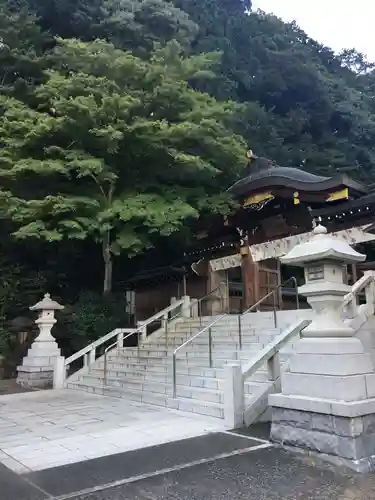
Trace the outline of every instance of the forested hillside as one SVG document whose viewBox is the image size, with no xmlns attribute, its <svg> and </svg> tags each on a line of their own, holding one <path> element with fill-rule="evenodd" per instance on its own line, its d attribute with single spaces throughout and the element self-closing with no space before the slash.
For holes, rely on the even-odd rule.
<svg viewBox="0 0 375 500">
<path fill-rule="evenodd" d="M 0 299 L 0 352 L 9 346 L 8 321 L 21 314 L 47 290 L 71 306 L 67 329 L 72 337 L 97 336 L 117 322 L 123 296 L 115 294 L 117 283 L 131 274 L 140 255 L 151 248 L 182 254 L 191 236 L 189 232 L 190 222 L 207 213 L 227 213 L 233 205 L 225 189 L 242 174 L 247 146 L 281 164 L 329 174 L 342 170 L 368 183 L 375 183 L 375 66 L 362 55 L 350 49 L 339 55 L 308 37 L 300 28 L 260 12 L 251 12 L 251 0 L 0 0 L 0 182 L 1 234 L 0 265 L 3 283 Z"/>
</svg>

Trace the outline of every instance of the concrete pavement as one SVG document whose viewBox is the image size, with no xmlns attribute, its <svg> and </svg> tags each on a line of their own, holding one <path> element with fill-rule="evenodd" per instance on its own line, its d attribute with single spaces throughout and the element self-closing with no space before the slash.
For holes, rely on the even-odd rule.
<svg viewBox="0 0 375 500">
<path fill-rule="evenodd" d="M 299 455 L 293 454 L 253 438 L 237 436 L 233 433 L 217 433 L 129 452 L 27 474 L 19 475 L 0 467 L 1 500 L 120 500 L 316 500 L 373 500 L 375 496 L 375 476 L 371 474 L 363 476 Z"/>
<path fill-rule="evenodd" d="M 26 473 L 83 461 L 160 444 L 180 439 L 202 435 L 222 429 L 224 424 L 222 420 L 209 417 L 201 417 L 196 415 L 130 401 L 68 390 L 54 391 L 50 390 L 19 394 L 0 396 L 0 463 L 18 473 Z"/>
<path fill-rule="evenodd" d="M 257 426 L 237 432 L 222 430 L 223 422 L 212 419 L 126 401 L 70 391 L 44 391 L 40 392 L 0 397 L 0 466 L 0 500 L 252 500 L 375 500 L 375 474 L 362 476 L 301 455 L 290 453 L 274 446 L 268 440 L 268 426 Z"/>
</svg>

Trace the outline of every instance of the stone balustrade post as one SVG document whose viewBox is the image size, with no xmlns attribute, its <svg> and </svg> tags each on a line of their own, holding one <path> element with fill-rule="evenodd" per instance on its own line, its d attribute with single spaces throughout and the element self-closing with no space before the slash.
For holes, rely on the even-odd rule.
<svg viewBox="0 0 375 500">
<path fill-rule="evenodd" d="M 190 318 L 191 316 L 190 300 L 190 296 L 183 296 L 182 299 L 184 301 L 181 307 L 181 316 L 184 318 Z"/>
<path fill-rule="evenodd" d="M 65 384 L 66 376 L 66 372 L 65 359 L 63 356 L 59 356 L 55 358 L 55 359 L 53 375 L 53 388 L 56 389 L 60 389 L 64 388 Z"/>
<path fill-rule="evenodd" d="M 366 303 L 367 309 L 368 307 L 373 315 L 375 311 L 375 282 L 373 281 L 365 288 Z M 375 271 L 371 270 L 364 271 L 364 276 L 371 276 L 375 278 Z"/>
<path fill-rule="evenodd" d="M 242 427 L 244 422 L 244 385 L 242 373 L 242 369 L 240 363 L 231 363 L 224 366 L 224 416 L 225 426 L 230 429 Z"/>
<path fill-rule="evenodd" d="M 144 322 L 145 321 L 138 321 L 137 323 L 137 327 L 140 331 L 140 340 L 144 341 L 145 340 L 147 339 L 147 326 L 143 326 Z"/>
<path fill-rule="evenodd" d="M 280 362 L 280 356 L 279 352 L 277 352 L 269 359 L 267 363 L 268 373 L 268 379 L 271 381 L 276 381 L 280 376 L 281 371 L 280 370 L 281 367 Z"/>
<path fill-rule="evenodd" d="M 199 316 L 199 308 L 198 299 L 191 299 L 191 317 L 194 318 L 198 318 Z"/>
<path fill-rule="evenodd" d="M 124 340 L 124 334 L 120 329 L 120 333 L 118 333 L 116 338 L 117 342 L 117 348 L 119 349 L 123 348 Z"/>
</svg>

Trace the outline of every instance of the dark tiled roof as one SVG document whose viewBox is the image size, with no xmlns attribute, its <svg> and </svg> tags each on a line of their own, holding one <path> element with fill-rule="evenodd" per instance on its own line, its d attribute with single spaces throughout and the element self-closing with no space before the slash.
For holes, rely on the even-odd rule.
<svg viewBox="0 0 375 500">
<path fill-rule="evenodd" d="M 345 175 L 340 175 L 333 177 L 325 177 L 310 173 L 297 168 L 285 167 L 279 166 L 270 160 L 263 158 L 254 158 L 247 170 L 247 175 L 234 184 L 229 190 L 236 196 L 242 196 L 262 188 L 275 187 L 287 187 L 298 190 L 313 192 L 324 191 L 342 186 L 350 188 L 359 193 L 366 193 L 367 189 L 359 183 L 351 179 Z"/>
</svg>

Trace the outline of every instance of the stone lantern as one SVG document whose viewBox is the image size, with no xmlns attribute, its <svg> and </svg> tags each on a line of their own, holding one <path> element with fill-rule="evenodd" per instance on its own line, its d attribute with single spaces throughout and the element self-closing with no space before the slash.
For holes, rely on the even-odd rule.
<svg viewBox="0 0 375 500">
<path fill-rule="evenodd" d="M 344 283 L 344 272 L 346 264 L 362 262 L 366 259 L 366 255 L 358 253 L 346 242 L 328 235 L 325 227 L 319 225 L 314 230 L 312 239 L 293 248 L 281 261 L 284 264 L 303 267 L 305 276 L 305 285 L 299 287 L 299 293 L 307 298 L 308 302 L 315 313 L 316 317 L 311 325 L 304 330 L 303 337 L 353 337 L 353 331 L 342 319 L 342 305 L 344 297 L 352 288 Z"/>
<path fill-rule="evenodd" d="M 284 264 L 303 266 L 305 273 L 305 283 L 298 291 L 305 296 L 316 314 L 308 327 L 303 330 L 288 369 L 282 374 L 282 393 L 270 395 L 269 402 L 272 407 L 271 440 L 315 454 L 332 462 L 344 464 L 358 471 L 367 471 L 375 465 L 375 372 L 371 354 L 367 352 L 352 328 L 342 318 L 343 298 L 351 289 L 344 281 L 344 265 L 364 261 L 366 256 L 357 252 L 347 243 L 327 234 L 326 228 L 317 225 L 310 241 L 297 245 L 281 260 Z"/>
<path fill-rule="evenodd" d="M 39 334 L 34 341 L 26 356 L 23 360 L 22 365 L 17 368 L 18 373 L 17 382 L 21 385 L 31 387 L 42 388 L 51 385 L 53 380 L 53 374 L 55 361 L 61 354 L 60 350 L 54 338 L 51 333 L 52 328 L 56 322 L 55 315 L 55 311 L 64 309 L 64 307 L 52 299 L 49 294 L 45 294 L 44 298 L 35 305 L 30 307 L 30 311 L 38 311 L 38 317 L 35 322 L 39 329 Z"/>
</svg>

